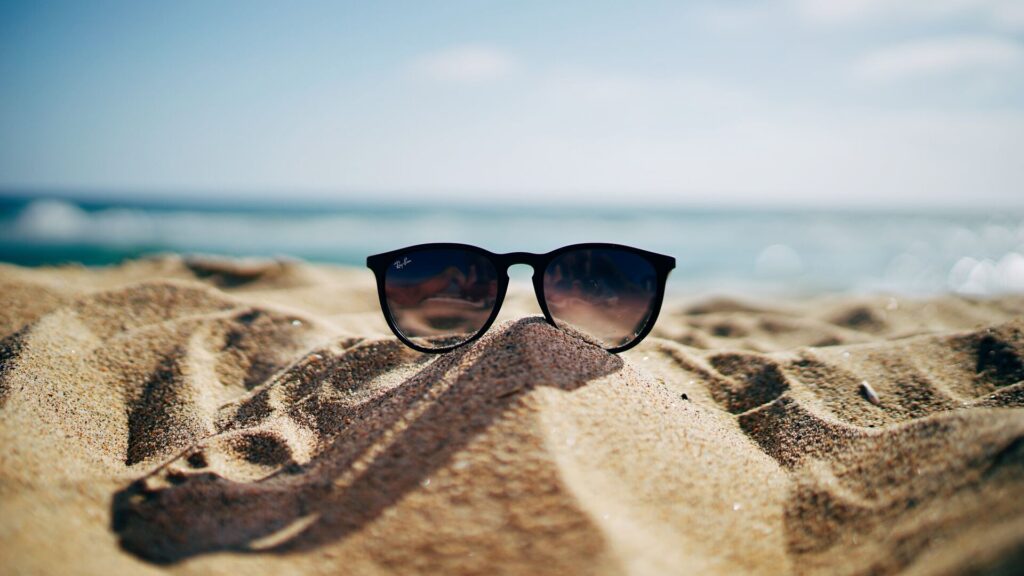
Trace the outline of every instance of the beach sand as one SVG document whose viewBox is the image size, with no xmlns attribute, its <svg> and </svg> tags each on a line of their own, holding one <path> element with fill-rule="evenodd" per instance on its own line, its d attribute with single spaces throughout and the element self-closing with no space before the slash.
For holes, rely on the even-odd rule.
<svg viewBox="0 0 1024 576">
<path fill-rule="evenodd" d="M 105 269 L 0 267 L 0 574 L 789 574 L 1024 573 L 1024 296 L 984 300 L 842 296 L 795 302 L 759 302 L 725 298 L 669 301 L 652 336 L 631 352 L 614 356 L 543 323 L 531 292 L 519 288 L 510 295 L 500 320 L 483 339 L 443 356 L 421 355 L 402 346 L 385 328 L 369 271 L 283 262 L 238 262 L 160 257 Z"/>
</svg>

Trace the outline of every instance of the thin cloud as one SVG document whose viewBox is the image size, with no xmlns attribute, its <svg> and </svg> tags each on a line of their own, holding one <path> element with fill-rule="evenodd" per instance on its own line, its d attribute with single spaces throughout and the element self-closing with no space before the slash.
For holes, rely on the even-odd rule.
<svg viewBox="0 0 1024 576">
<path fill-rule="evenodd" d="M 1012 30 L 1024 30 L 1024 3 L 1017 0 L 1000 2 L 993 10 L 993 21 L 1000 27 Z"/>
<path fill-rule="evenodd" d="M 701 23 L 703 28 L 712 32 L 722 34 L 734 34 L 747 33 L 764 27 L 766 21 L 776 15 L 772 10 L 771 6 L 761 3 L 715 3 L 694 8 L 694 13 Z"/>
<path fill-rule="evenodd" d="M 474 84 L 499 79 L 508 75 L 517 67 L 517 62 L 512 56 L 501 50 L 492 47 L 476 45 L 462 45 L 423 55 L 414 61 L 413 70 L 419 75 L 436 81 Z"/>
<path fill-rule="evenodd" d="M 813 24 L 842 25 L 884 20 L 925 21 L 969 15 L 977 16 L 991 25 L 1003 29 L 1024 29 L 1024 3 L 1018 0 L 809 0 L 793 0 L 793 7 L 800 18 Z"/>
<path fill-rule="evenodd" d="M 1024 48 L 1019 43 L 998 37 L 980 36 L 960 36 L 911 42 L 884 48 L 869 53 L 854 64 L 853 70 L 856 77 L 873 82 L 886 82 L 925 77 L 951 76 L 964 73 L 981 72 L 1002 72 L 1024 64 Z"/>
<path fill-rule="evenodd" d="M 834 24 L 861 21 L 886 10 L 893 10 L 898 5 L 904 8 L 912 2 L 904 2 L 881 0 L 831 0 L 824 2 L 813 0 L 795 0 L 794 5 L 796 11 L 804 20 L 816 23 Z"/>
</svg>

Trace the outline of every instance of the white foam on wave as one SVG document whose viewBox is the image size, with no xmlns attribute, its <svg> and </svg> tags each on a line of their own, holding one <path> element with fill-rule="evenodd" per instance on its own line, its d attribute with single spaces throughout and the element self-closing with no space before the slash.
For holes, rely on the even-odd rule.
<svg viewBox="0 0 1024 576">
<path fill-rule="evenodd" d="M 755 272 L 760 276 L 772 278 L 780 278 L 793 277 L 801 273 L 803 269 L 803 262 L 798 253 L 791 247 L 784 244 L 772 244 L 763 249 L 758 256 L 755 263 Z"/>
<path fill-rule="evenodd" d="M 71 241 L 80 239 L 82 233 L 89 225 L 89 215 L 77 206 L 66 202 L 51 200 L 41 200 L 32 202 L 23 209 L 15 221 L 11 230 L 16 236 L 32 239 Z"/>
<path fill-rule="evenodd" d="M 949 273 L 947 285 L 951 291 L 967 295 L 982 295 L 1024 292 L 1024 255 L 1017 252 L 1010 252 L 997 261 L 986 259 L 979 260 L 969 257 L 964 257 L 958 260 Z"/>
</svg>

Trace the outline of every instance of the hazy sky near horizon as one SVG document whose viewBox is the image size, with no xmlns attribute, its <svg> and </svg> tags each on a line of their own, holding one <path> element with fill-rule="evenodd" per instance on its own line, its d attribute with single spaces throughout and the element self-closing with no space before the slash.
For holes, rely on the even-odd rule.
<svg viewBox="0 0 1024 576">
<path fill-rule="evenodd" d="M 5 2 L 0 5 L 0 189 L 102 191 L 153 196 L 181 193 L 258 198 L 467 198 L 504 201 L 598 200 L 777 205 L 1023 205 L 1024 201 L 1024 0 L 792 0 L 776 2 L 578 2 L 166 2 Z"/>
</svg>

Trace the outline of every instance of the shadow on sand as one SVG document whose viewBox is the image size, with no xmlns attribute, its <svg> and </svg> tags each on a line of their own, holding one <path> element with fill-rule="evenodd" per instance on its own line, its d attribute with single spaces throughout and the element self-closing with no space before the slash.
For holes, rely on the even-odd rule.
<svg viewBox="0 0 1024 576">
<path fill-rule="evenodd" d="M 410 357 L 392 340 L 355 346 L 319 361 L 321 368 L 312 371 L 301 362 L 266 385 L 296 388 L 277 395 L 287 401 L 273 409 L 265 391 L 253 397 L 267 407 L 265 416 L 255 417 L 241 408 L 223 434 L 238 434 L 256 426 L 265 432 L 269 416 L 315 431 L 318 448 L 308 462 L 296 464 L 287 445 L 267 449 L 211 454 L 216 436 L 206 439 L 190 451 L 114 495 L 112 503 L 112 525 L 125 549 L 151 562 L 168 563 L 219 550 L 282 552 L 308 549 L 347 537 L 378 517 L 437 470 L 519 401 L 522 393 L 543 385 L 570 391 L 622 368 L 622 359 L 555 329 L 539 318 L 527 318 L 497 328 L 481 340 L 433 360 L 419 358 L 422 368 L 399 384 L 354 401 L 344 393 L 366 385 L 375 375 L 408 363 Z M 218 463 L 240 458 L 258 462 L 262 453 L 281 461 L 270 475 L 251 481 L 230 480 L 217 470 Z M 394 358 L 390 365 L 381 365 L 378 358 Z"/>
</svg>

